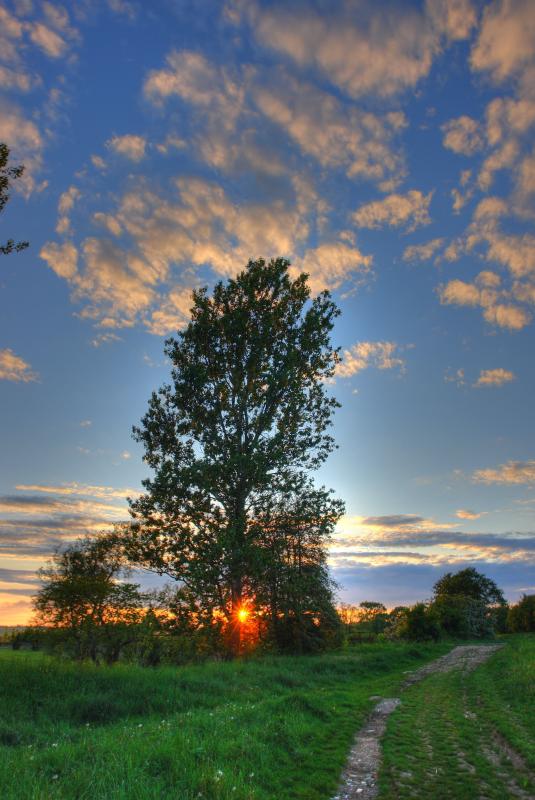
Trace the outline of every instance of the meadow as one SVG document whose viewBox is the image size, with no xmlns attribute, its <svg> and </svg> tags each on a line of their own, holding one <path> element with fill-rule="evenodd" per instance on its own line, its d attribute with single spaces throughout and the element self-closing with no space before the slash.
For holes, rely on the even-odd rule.
<svg viewBox="0 0 535 800">
<path fill-rule="evenodd" d="M 61 661 L 39 653 L 0 651 L 0 783 L 3 800 L 120 800 L 141 800 L 145 798 L 267 800 L 326 800 L 334 794 L 352 739 L 374 704 L 373 696 L 397 696 L 407 672 L 450 650 L 451 642 L 432 644 L 381 643 L 319 656 L 267 657 L 198 666 L 145 668 L 123 664 L 107 667 Z M 403 705 L 391 717 L 384 742 L 385 762 L 380 778 L 382 797 L 458 798 L 480 796 L 504 798 L 504 770 L 525 795 L 531 790 L 529 771 L 535 767 L 533 696 L 535 681 L 535 635 L 506 636 L 507 646 L 473 674 L 434 675 L 402 693 Z M 523 767 L 509 764 L 501 749 L 498 753 L 500 761 L 490 771 L 482 743 L 495 748 L 496 736 L 522 758 Z M 474 793 L 474 787 L 484 779 L 487 790 Z"/>
</svg>

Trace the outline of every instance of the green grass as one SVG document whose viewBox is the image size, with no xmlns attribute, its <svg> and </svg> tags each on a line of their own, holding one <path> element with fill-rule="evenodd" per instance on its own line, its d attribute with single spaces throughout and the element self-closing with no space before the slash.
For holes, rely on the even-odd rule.
<svg viewBox="0 0 535 800">
<path fill-rule="evenodd" d="M 406 672 L 447 651 L 451 645 L 363 645 L 350 651 L 314 657 L 276 657 L 231 663 L 214 663 L 196 667 L 144 669 L 133 666 L 98 667 L 66 663 L 40 654 L 0 652 L 0 783 L 2 800 L 139 800 L 147 798 L 189 800 L 193 798 L 251 800 L 325 800 L 334 794 L 352 739 L 372 706 L 371 695 L 395 696 Z"/>
<path fill-rule="evenodd" d="M 459 671 L 434 675 L 403 693 L 402 704 L 390 718 L 383 744 L 384 761 L 380 776 L 381 798 L 413 798 L 419 800 L 471 800 L 476 797 L 497 800 L 518 797 L 535 798 L 535 635 L 503 636 L 506 646 L 471 674 L 463 674 Z"/>
</svg>

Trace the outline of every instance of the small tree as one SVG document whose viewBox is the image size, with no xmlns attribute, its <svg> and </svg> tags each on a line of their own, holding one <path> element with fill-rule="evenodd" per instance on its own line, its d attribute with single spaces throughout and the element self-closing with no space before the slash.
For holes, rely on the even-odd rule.
<svg viewBox="0 0 535 800">
<path fill-rule="evenodd" d="M 507 627 L 512 633 L 520 632 L 535 633 L 535 595 L 524 595 L 518 603 L 510 607 L 507 619 Z"/>
<path fill-rule="evenodd" d="M 338 402 L 325 391 L 325 381 L 332 378 L 339 356 L 330 343 L 330 331 L 339 312 L 326 291 L 311 301 L 306 274 L 292 280 L 288 272 L 289 262 L 280 258 L 267 263 L 262 259 L 250 262 L 236 278 L 216 285 L 210 297 L 206 289 L 193 292 L 192 322 L 176 337 L 167 340 L 165 351 L 172 364 L 172 382 L 152 395 L 148 411 L 133 436 L 145 446 L 145 461 L 154 471 L 154 477 L 143 482 L 147 492 L 130 505 L 134 520 L 129 548 L 131 558 L 184 584 L 207 611 L 225 618 L 235 653 L 239 650 L 240 617 L 260 598 L 270 607 L 262 610 L 268 617 L 274 613 L 273 596 L 268 600 L 274 570 L 280 569 L 285 545 L 271 546 L 273 535 L 295 540 L 295 519 L 285 526 L 264 527 L 269 507 L 280 499 L 287 521 L 291 516 L 297 487 L 307 485 L 304 470 L 320 466 L 335 445 L 327 430 Z M 309 508 L 298 512 L 312 523 L 317 513 L 328 522 L 315 521 L 316 548 L 321 548 L 342 509 L 341 504 L 307 490 Z M 308 578 L 325 587 L 325 566 L 308 571 Z M 310 552 L 312 543 L 301 537 L 300 546 Z M 306 602 L 307 589 L 298 601 Z"/>
<path fill-rule="evenodd" d="M 60 630 L 64 633 L 63 642 L 73 649 L 76 658 L 89 657 L 97 662 L 101 654 L 110 663 L 119 657 L 122 648 L 132 640 L 132 625 L 139 622 L 143 615 L 143 598 L 137 585 L 118 581 L 126 572 L 121 550 L 114 536 L 104 535 L 94 539 L 86 538 L 80 540 L 54 555 L 47 566 L 38 571 L 43 585 L 34 599 L 35 623 Z"/>
<path fill-rule="evenodd" d="M 10 197 L 10 182 L 18 179 L 23 175 L 24 169 L 24 165 L 14 166 L 8 166 L 9 157 L 10 151 L 8 146 L 4 143 L 0 143 L 0 213 L 3 211 Z M 15 243 L 13 239 L 8 239 L 5 244 L 0 244 L 0 254 L 6 255 L 12 252 L 19 252 L 29 246 L 28 242 L 22 241 Z"/>
</svg>

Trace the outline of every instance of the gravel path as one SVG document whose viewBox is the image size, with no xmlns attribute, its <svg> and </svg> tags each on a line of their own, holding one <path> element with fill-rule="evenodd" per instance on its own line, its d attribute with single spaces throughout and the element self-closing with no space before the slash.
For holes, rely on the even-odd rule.
<svg viewBox="0 0 535 800">
<path fill-rule="evenodd" d="M 371 800 L 378 795 L 377 777 L 381 758 L 380 740 L 384 733 L 388 717 L 402 701 L 398 698 L 371 698 L 379 700 L 366 723 L 357 736 L 349 755 L 345 770 L 342 775 L 340 787 L 333 800 Z M 430 674 L 438 672 L 448 672 L 455 669 L 471 671 L 484 662 L 503 645 L 469 645 L 456 647 L 444 656 L 411 673 L 402 686 L 402 690 L 422 680 Z"/>
</svg>

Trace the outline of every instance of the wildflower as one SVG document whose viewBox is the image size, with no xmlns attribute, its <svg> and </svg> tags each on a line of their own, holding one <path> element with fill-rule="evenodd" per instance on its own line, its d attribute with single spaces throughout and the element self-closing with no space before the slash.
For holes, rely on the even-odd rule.
<svg viewBox="0 0 535 800">
<path fill-rule="evenodd" d="M 52 774 L 52 780 L 55 780 L 59 778 L 59 775 L 58 774 L 54 774 L 53 776 Z"/>
<path fill-rule="evenodd" d="M 140 723 L 136 726 L 139 728 L 143 727 L 143 725 L 144 724 Z"/>
<path fill-rule="evenodd" d="M 58 747 L 58 743 L 57 742 L 53 742 L 55 743 L 52 743 L 52 747 L 54 748 Z"/>
</svg>

